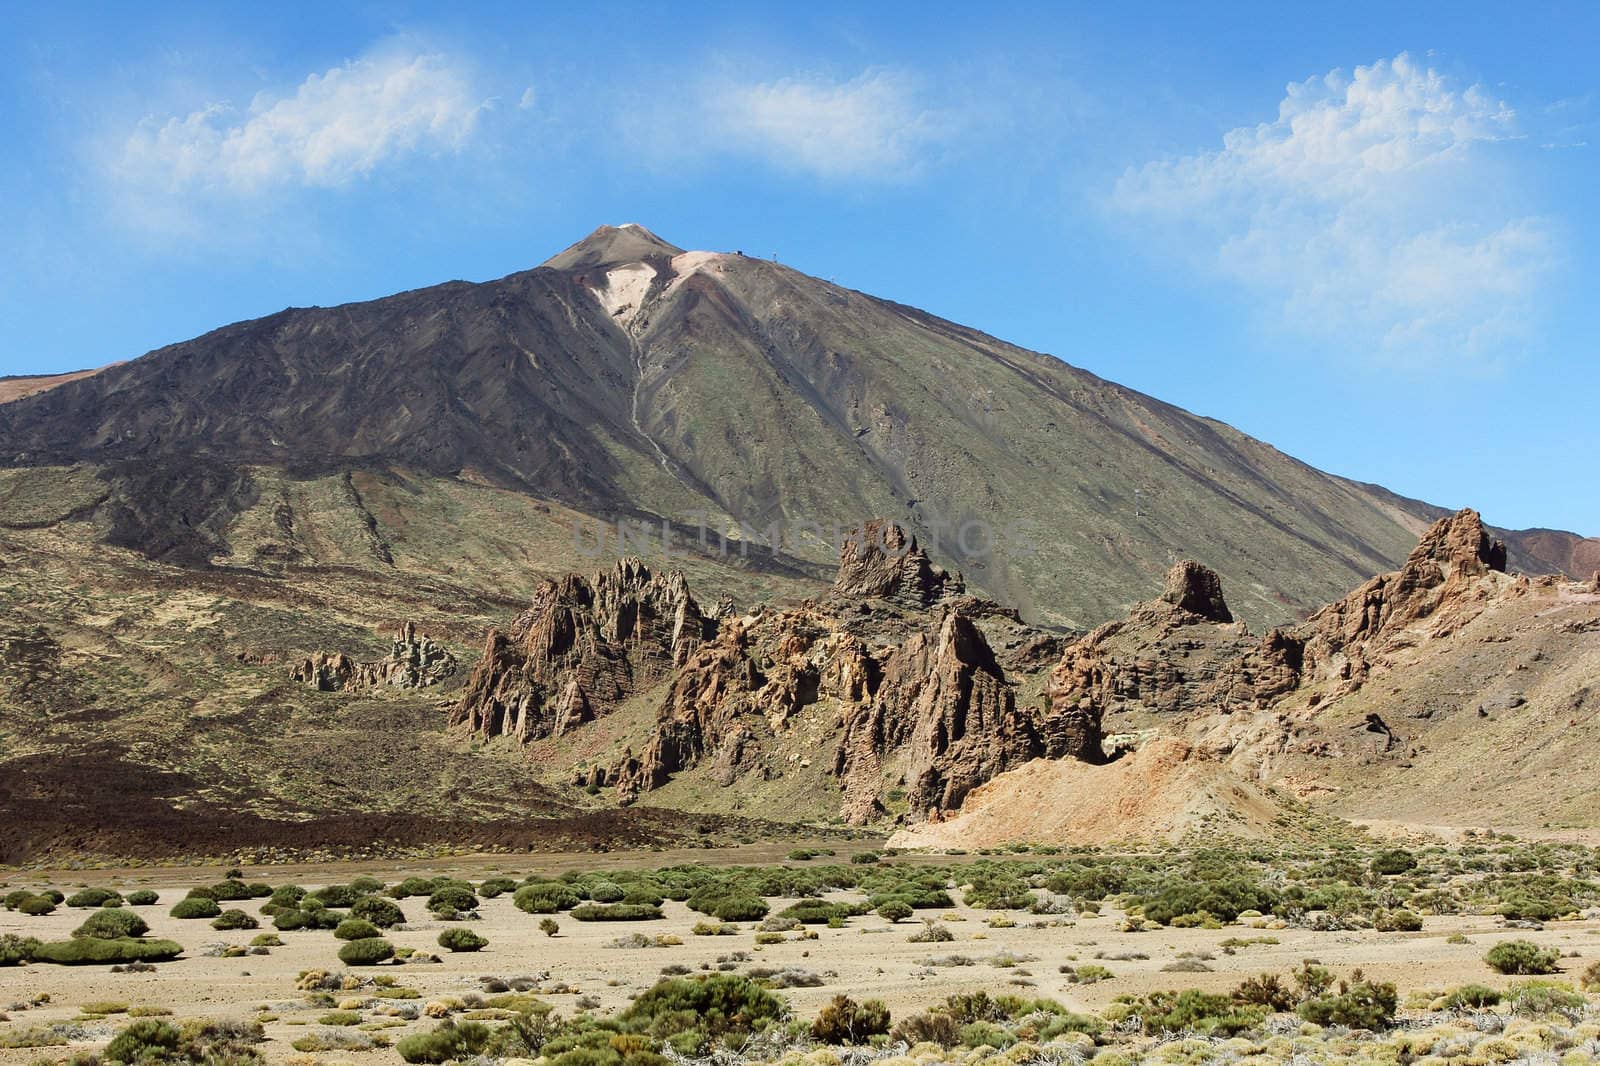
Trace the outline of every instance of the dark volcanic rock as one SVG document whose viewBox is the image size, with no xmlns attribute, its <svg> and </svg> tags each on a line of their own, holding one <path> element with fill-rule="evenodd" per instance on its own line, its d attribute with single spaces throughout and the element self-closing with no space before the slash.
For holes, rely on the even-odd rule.
<svg viewBox="0 0 1600 1066">
<path fill-rule="evenodd" d="M 1164 586 L 1162 600 L 1211 621 L 1227 623 L 1234 621 L 1222 594 L 1221 580 L 1216 572 L 1196 562 L 1186 560 L 1180 562 L 1169 571 Z"/>
</svg>

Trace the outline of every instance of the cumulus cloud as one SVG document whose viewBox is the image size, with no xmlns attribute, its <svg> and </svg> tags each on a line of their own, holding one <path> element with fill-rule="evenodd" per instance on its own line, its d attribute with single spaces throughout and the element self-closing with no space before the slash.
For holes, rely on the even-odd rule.
<svg viewBox="0 0 1600 1066">
<path fill-rule="evenodd" d="M 1525 333 L 1536 287 L 1552 256 L 1548 225 L 1504 206 L 1507 173 L 1491 155 L 1493 143 L 1516 137 L 1516 112 L 1478 86 L 1462 88 L 1404 54 L 1345 73 L 1338 71 L 1289 86 L 1275 120 L 1227 132 L 1220 149 L 1130 168 L 1116 184 L 1112 201 L 1118 210 L 1152 224 L 1163 237 L 1199 254 L 1212 269 L 1266 297 L 1287 327 L 1370 351 L 1391 362 L 1425 365 L 1447 360 L 1486 362 L 1499 358 Z"/>
<path fill-rule="evenodd" d="M 893 182 L 917 173 L 959 124 L 953 110 L 934 104 L 923 81 L 904 71 L 877 68 L 848 79 L 812 75 L 757 79 L 737 73 L 710 76 L 683 92 L 655 99 L 640 94 L 618 108 L 618 125 L 630 157 L 672 167 L 733 159 L 753 160 L 771 168 L 834 182 Z"/>
<path fill-rule="evenodd" d="M 198 188 L 247 195 L 282 186 L 336 187 L 367 176 L 383 164 L 420 153 L 447 153 L 459 150 L 472 135 L 483 104 L 474 96 L 468 78 L 440 55 L 387 53 L 357 59 L 307 78 L 287 95 L 260 94 L 242 111 L 220 102 L 181 116 L 147 119 L 127 138 L 113 168 L 119 178 L 149 190 L 184 191 Z"/>
</svg>

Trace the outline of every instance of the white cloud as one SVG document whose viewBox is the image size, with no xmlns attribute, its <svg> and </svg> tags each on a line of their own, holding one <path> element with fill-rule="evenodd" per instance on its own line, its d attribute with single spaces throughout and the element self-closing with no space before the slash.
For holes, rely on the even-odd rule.
<svg viewBox="0 0 1600 1066">
<path fill-rule="evenodd" d="M 1551 260 L 1551 239 L 1544 222 L 1505 207 L 1507 174 L 1490 154 L 1492 143 L 1516 137 L 1516 113 L 1477 86 L 1461 89 L 1404 54 L 1345 74 L 1339 71 L 1289 86 L 1274 121 L 1227 132 L 1221 149 L 1130 169 L 1116 184 L 1112 204 L 1199 253 L 1210 267 L 1267 299 L 1289 329 L 1371 351 L 1390 362 L 1424 365 L 1446 361 L 1489 362 L 1502 356 L 1525 333 L 1537 283 Z"/>
<path fill-rule="evenodd" d="M 725 80 L 705 85 L 693 123 L 704 131 L 698 142 L 707 150 L 754 156 L 782 169 L 805 172 L 828 179 L 892 179 L 904 176 L 922 164 L 926 150 L 948 132 L 948 117 L 924 102 L 916 80 L 901 72 L 876 69 L 844 82 L 817 77 L 756 81 Z"/>
<path fill-rule="evenodd" d="M 287 96 L 258 95 L 242 113 L 225 104 L 213 104 L 184 116 L 145 120 L 127 139 L 113 167 L 116 178 L 149 191 L 182 192 L 198 188 L 246 195 L 281 186 L 338 186 L 366 176 L 385 163 L 419 153 L 447 153 L 459 150 L 471 136 L 483 104 L 473 95 L 468 78 L 439 55 L 386 53 L 351 61 L 324 73 L 310 75 Z"/>
</svg>

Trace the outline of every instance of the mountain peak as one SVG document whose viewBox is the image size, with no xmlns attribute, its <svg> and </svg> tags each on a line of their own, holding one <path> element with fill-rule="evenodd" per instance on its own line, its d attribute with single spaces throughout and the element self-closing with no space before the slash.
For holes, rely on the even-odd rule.
<svg viewBox="0 0 1600 1066">
<path fill-rule="evenodd" d="M 619 226 L 602 225 L 586 237 L 545 262 L 544 267 L 561 270 L 589 269 L 640 262 L 652 257 L 664 256 L 669 258 L 683 253 L 684 249 L 672 245 L 641 225 L 629 222 Z"/>
</svg>

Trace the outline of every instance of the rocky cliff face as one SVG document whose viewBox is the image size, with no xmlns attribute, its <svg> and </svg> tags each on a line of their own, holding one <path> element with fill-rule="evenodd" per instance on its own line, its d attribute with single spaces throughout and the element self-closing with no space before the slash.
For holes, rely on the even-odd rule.
<svg viewBox="0 0 1600 1066">
<path fill-rule="evenodd" d="M 1378 659 L 1394 641 L 1409 642 L 1406 630 L 1432 619 L 1434 632 L 1441 635 L 1475 617 L 1490 597 L 1491 587 L 1481 579 L 1506 570 L 1506 546 L 1488 535 L 1477 512 L 1468 508 L 1438 521 L 1425 532 L 1400 570 L 1373 578 L 1344 598 L 1321 609 L 1300 625 L 1291 628 L 1288 639 L 1303 644 L 1303 669 L 1333 696 L 1359 688 Z"/>
<path fill-rule="evenodd" d="M 627 559 L 589 579 L 575 574 L 539 587 L 529 608 L 514 620 L 507 631 L 490 630 L 484 652 L 452 713 L 451 723 L 486 739 L 505 734 L 523 741 L 560 734 L 611 709 L 630 694 L 654 683 L 687 661 L 701 643 L 715 632 L 716 619 L 706 616 L 692 596 L 681 573 L 654 574 L 636 559 Z"/>
<path fill-rule="evenodd" d="M 414 623 L 407 622 L 394 634 L 391 652 L 386 658 L 370 661 L 357 661 L 345 653 L 318 651 L 288 668 L 291 679 L 322 691 L 351 691 L 389 686 L 401 688 L 419 688 L 435 685 L 454 675 L 458 666 L 457 660 L 444 646 L 417 631 Z"/>
<path fill-rule="evenodd" d="M 743 616 L 702 617 L 680 574 L 653 576 L 632 560 L 591 581 L 573 577 L 549 584 L 506 633 L 493 632 L 452 720 L 480 736 L 508 735 L 527 742 L 568 731 L 621 699 L 655 684 L 660 693 L 653 727 L 611 765 L 584 768 L 575 783 L 610 786 L 625 803 L 689 770 L 703 769 L 720 786 L 771 780 L 815 763 L 840 792 L 838 811 L 854 824 L 879 819 L 895 808 L 918 819 L 955 807 L 971 788 L 1006 768 L 1050 752 L 1088 754 L 1093 744 L 1046 739 L 1036 709 L 1020 709 L 1007 667 L 1037 671 L 1057 652 L 1060 640 L 1022 624 L 1013 611 L 963 594 L 962 577 L 934 565 L 913 539 L 890 523 L 873 523 L 849 535 L 841 547 L 838 576 L 827 595 L 784 609 L 759 609 Z M 819 738 L 802 740 L 801 725 L 821 722 Z"/>
</svg>

